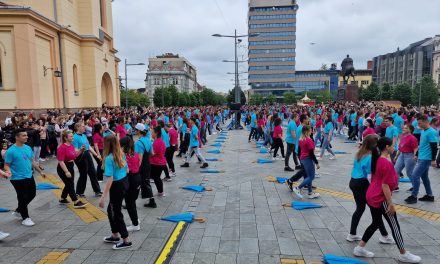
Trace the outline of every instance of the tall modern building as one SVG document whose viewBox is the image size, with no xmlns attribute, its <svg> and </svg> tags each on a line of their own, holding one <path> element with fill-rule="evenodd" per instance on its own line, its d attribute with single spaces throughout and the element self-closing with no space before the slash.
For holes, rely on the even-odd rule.
<svg viewBox="0 0 440 264">
<path fill-rule="evenodd" d="M 440 85 L 440 39 L 439 39 L 434 43 L 433 62 L 433 66 L 432 75 L 435 82 Z"/>
<path fill-rule="evenodd" d="M 296 15 L 298 6 L 295 0 L 249 0 L 248 25 L 248 33 L 253 34 L 257 33 L 258 36 L 249 38 L 249 70 L 248 81 L 253 93 L 257 93 L 265 95 L 272 94 L 278 96 L 282 96 L 284 92 L 294 89 L 295 75 L 296 21 Z"/>
<path fill-rule="evenodd" d="M 435 43 L 440 40 L 440 35 L 428 38 L 411 44 L 403 50 L 397 49 L 397 51 L 382 55 L 373 58 L 373 82 L 379 85 L 386 83 L 393 85 L 403 82 L 406 82 L 413 86 L 425 75 L 431 75 L 433 66 L 433 55 L 435 47 Z"/>
</svg>

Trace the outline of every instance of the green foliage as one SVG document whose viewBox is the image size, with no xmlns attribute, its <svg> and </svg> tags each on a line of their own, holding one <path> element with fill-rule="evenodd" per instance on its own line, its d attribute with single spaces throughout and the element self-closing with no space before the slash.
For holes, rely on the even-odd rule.
<svg viewBox="0 0 440 264">
<path fill-rule="evenodd" d="M 422 79 L 418 81 L 413 90 L 413 104 L 415 105 L 419 105 L 419 104 L 423 106 L 434 105 L 438 103 L 439 95 L 439 88 L 437 85 L 429 75 L 425 75 Z"/>
<path fill-rule="evenodd" d="M 328 70 L 328 68 L 327 64 L 322 64 L 320 68 L 320 70 L 324 71 Z"/>
<path fill-rule="evenodd" d="M 364 88 L 362 88 L 360 92 L 361 96 L 361 99 L 368 101 L 375 101 L 379 99 L 379 97 L 380 89 L 378 85 L 374 83 L 371 83 L 368 87 Z"/>
<path fill-rule="evenodd" d="M 411 86 L 407 83 L 402 83 L 395 85 L 393 88 L 393 94 L 392 99 L 400 101 L 402 104 L 403 105 L 405 106 L 411 103 L 412 99 L 412 90 Z"/>
<path fill-rule="evenodd" d="M 188 93 L 182 92 L 184 93 L 179 92 L 175 86 L 171 85 L 172 86 L 156 88 L 153 99 L 155 106 L 161 107 L 178 106 L 195 106 L 216 105 L 220 105 L 224 104 L 225 100 L 224 96 L 217 93 L 210 89 L 206 89 L 199 93 L 199 92 Z"/>
<path fill-rule="evenodd" d="M 271 104 L 275 103 L 276 101 L 276 96 L 272 94 L 269 95 L 264 98 L 264 102 Z"/>
<path fill-rule="evenodd" d="M 126 97 L 128 100 L 128 106 L 148 106 L 149 104 L 149 100 L 148 96 L 142 93 L 139 93 L 135 90 L 128 90 L 128 92 L 125 91 L 127 90 L 121 90 L 120 97 L 120 105 L 125 107 L 126 103 Z"/>
<path fill-rule="evenodd" d="M 226 99 L 228 103 L 234 103 L 235 101 L 235 88 L 231 90 L 230 90 L 228 94 Z M 240 102 L 243 106 L 246 102 L 246 97 L 243 91 L 241 89 L 240 98 Z"/>
<path fill-rule="evenodd" d="M 323 91 L 312 91 L 307 93 L 307 96 L 311 99 L 315 99 L 318 104 L 323 102 L 326 103 L 332 100 L 332 95 L 331 97 L 330 91 L 326 90 L 321 90 Z"/>
<path fill-rule="evenodd" d="M 255 93 L 250 95 L 249 104 L 252 105 L 261 105 L 263 102 L 263 96 L 261 94 Z"/>
<path fill-rule="evenodd" d="M 296 97 L 294 92 L 285 92 L 283 95 L 284 99 L 284 103 L 289 105 L 293 104 L 297 102 Z"/>
<path fill-rule="evenodd" d="M 379 100 L 391 100 L 393 96 L 393 88 L 390 84 L 386 83 L 381 87 L 380 92 Z"/>
</svg>

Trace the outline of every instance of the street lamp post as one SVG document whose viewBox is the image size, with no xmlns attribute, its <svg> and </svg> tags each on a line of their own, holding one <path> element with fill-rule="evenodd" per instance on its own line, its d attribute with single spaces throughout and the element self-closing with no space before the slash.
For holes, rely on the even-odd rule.
<svg viewBox="0 0 440 264">
<path fill-rule="evenodd" d="M 241 90 L 239 86 L 238 75 L 239 77 L 238 68 L 238 62 L 239 64 L 237 52 L 237 47 L 242 41 L 243 40 L 239 38 L 250 37 L 255 37 L 259 35 L 260 34 L 239 35 L 237 35 L 237 31 L 235 28 L 234 35 L 228 35 L 214 34 L 211 36 L 216 37 L 221 37 L 234 38 L 234 49 L 235 57 L 234 55 L 235 70 L 235 74 L 234 72 L 235 78 L 235 83 L 234 87 L 235 91 L 235 103 L 239 103 L 241 102 L 240 98 L 241 92 Z M 236 117 L 236 127 L 237 129 L 240 125 L 240 120 L 238 119 L 239 115 L 238 111 L 237 110 Z M 229 61 L 225 61 L 223 62 L 227 62 Z"/>
<path fill-rule="evenodd" d="M 145 63 L 128 64 L 127 61 L 127 59 L 126 58 L 124 62 L 125 74 L 125 87 L 126 91 L 125 100 L 126 98 L 125 106 L 127 110 L 128 106 L 128 90 L 127 79 L 128 81 L 127 74 L 127 66 L 138 66 L 145 65 Z"/>
</svg>

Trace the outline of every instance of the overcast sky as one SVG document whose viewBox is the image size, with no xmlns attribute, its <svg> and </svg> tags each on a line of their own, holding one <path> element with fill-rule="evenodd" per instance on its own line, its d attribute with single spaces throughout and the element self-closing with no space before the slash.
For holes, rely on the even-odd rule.
<svg viewBox="0 0 440 264">
<path fill-rule="evenodd" d="M 117 55 L 121 60 L 120 67 L 120 76 L 124 75 L 124 59 L 127 58 L 129 63 L 148 62 L 148 58 L 168 52 L 176 53 L 187 58 L 198 69 L 198 82 L 217 91 L 226 91 L 233 88 L 233 75 L 225 74 L 234 70 L 233 63 L 222 63 L 223 58 L 233 60 L 234 52 L 233 39 L 215 38 L 211 34 L 233 34 L 234 28 L 241 34 L 247 34 L 247 0 L 114 0 L 113 5 L 113 15 L 115 46 L 119 51 Z M 397 47 L 404 48 L 411 43 L 440 33 L 440 0 L 425 0 L 421 1 L 403 0 L 298 0 L 296 64 L 296 70 L 318 70 L 324 62 L 329 65 L 335 61 L 339 66 L 346 54 L 350 54 L 357 69 L 365 69 L 368 60 L 377 55 L 395 51 Z M 128 88 L 140 88 L 145 86 L 144 81 L 147 66 L 133 66 L 128 68 Z M 239 50 L 239 55 L 247 57 L 247 39 Z M 247 65 L 242 65 L 240 71 L 247 71 Z M 248 79 L 246 75 L 240 78 Z"/>
</svg>

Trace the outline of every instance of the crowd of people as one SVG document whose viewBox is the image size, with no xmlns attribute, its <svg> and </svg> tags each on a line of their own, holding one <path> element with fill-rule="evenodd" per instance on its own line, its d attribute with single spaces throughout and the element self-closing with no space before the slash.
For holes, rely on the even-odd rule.
<svg viewBox="0 0 440 264">
<path fill-rule="evenodd" d="M 110 200 L 107 210 L 113 235 L 105 238 L 105 242 L 114 243 L 116 249 L 130 247 L 128 232 L 140 229 L 136 208 L 136 201 L 140 191 L 141 198 L 147 200 L 146 207 L 156 208 L 150 180 L 154 182 L 159 197 L 165 196 L 161 173 L 165 174 L 164 181 L 171 181 L 176 175 L 173 157 L 185 155 L 185 161 L 180 167 L 189 167 L 191 157 L 195 154 L 204 169 L 209 166 L 199 148 L 207 143 L 207 135 L 220 131 L 226 119 L 232 117 L 231 124 L 235 123 L 233 112 L 226 107 L 202 107 L 198 108 L 171 108 L 167 109 L 145 108 L 126 110 L 118 108 L 87 111 L 65 115 L 55 112 L 44 114 L 37 118 L 18 113 L 7 118 L 5 131 L 14 131 L 15 138 L 5 136 L 4 154 L 5 170 L 1 175 L 10 178 L 17 193 L 19 205 L 14 213 L 23 219 L 23 225 L 34 225 L 27 212 L 27 206 L 35 195 L 35 183 L 32 178 L 32 168 L 44 175 L 42 162 L 51 155 L 56 155 L 59 162 L 57 170 L 60 177 L 65 184 L 60 202 L 66 205 L 68 195 L 77 209 L 87 206 L 81 199 L 84 195 L 88 175 L 94 194 L 100 197 L 99 205 L 103 208 L 106 198 Z M 405 203 L 434 202 L 429 176 L 429 167 L 439 168 L 438 142 L 440 113 L 436 107 L 397 107 L 378 104 L 372 102 L 342 103 L 333 102 L 314 106 L 280 105 L 243 106 L 237 118 L 249 128 L 248 142 L 261 141 L 274 160 L 282 159 L 285 173 L 296 172 L 285 183 L 298 199 L 304 198 L 303 189 L 306 189 L 306 198 L 313 199 L 320 197 L 313 183 L 322 159 L 336 160 L 331 140 L 336 136 L 355 143 L 359 148 L 354 158 L 354 164 L 348 186 L 353 192 L 356 205 L 347 241 L 360 241 L 354 250 L 354 256 L 373 257 L 373 253 L 365 249 L 366 244 L 376 230 L 381 230 L 380 243 L 396 243 L 400 252 L 399 261 L 418 264 L 420 258 L 405 250 L 392 197 L 393 192 L 399 191 L 398 178 L 404 177 L 403 168 L 412 185 Z M 357 234 L 357 227 L 367 204 L 370 209 L 373 221 L 362 237 Z M 132 224 L 126 227 L 121 210 L 124 199 Z M 78 168 L 79 176 L 75 189 L 74 180 L 74 163 Z M 426 194 L 419 198 L 420 180 L 422 180 Z M 390 226 L 392 237 L 386 230 L 382 216 Z M 103 192 L 99 184 L 105 176 L 106 182 Z M 293 184 L 302 178 L 305 178 L 297 187 Z M 290 167 L 290 156 L 295 166 Z M 15 141 L 13 147 L 7 145 Z"/>
</svg>

